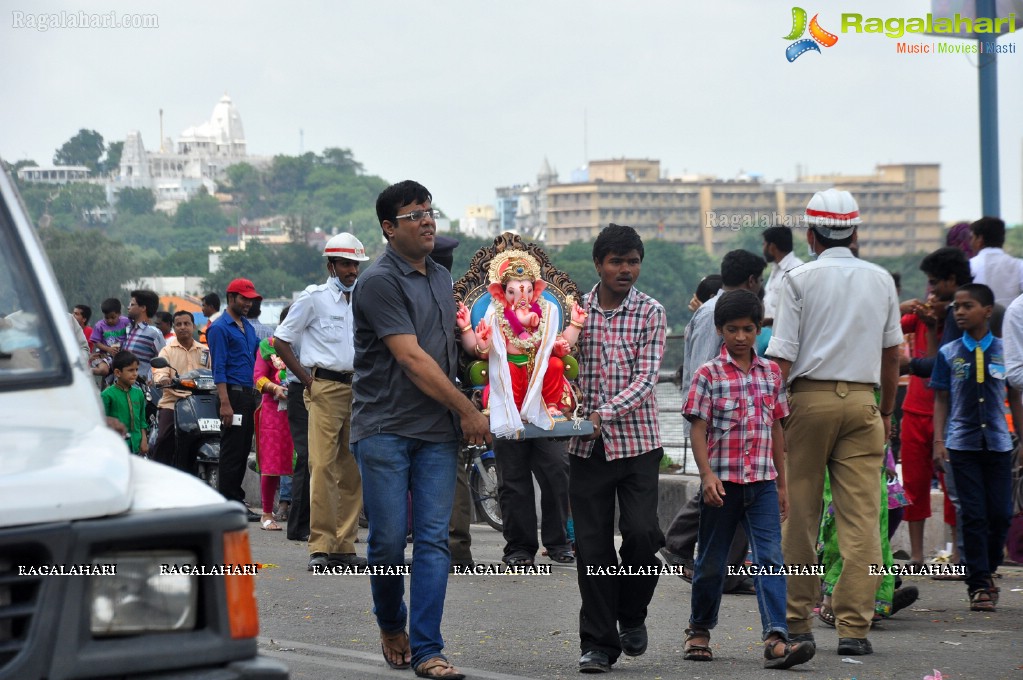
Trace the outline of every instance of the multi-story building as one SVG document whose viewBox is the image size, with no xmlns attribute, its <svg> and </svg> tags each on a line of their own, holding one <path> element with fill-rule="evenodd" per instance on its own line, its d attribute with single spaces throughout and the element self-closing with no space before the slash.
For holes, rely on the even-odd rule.
<svg viewBox="0 0 1023 680">
<path fill-rule="evenodd" d="M 661 177 L 659 160 L 618 159 L 590 162 L 587 181 L 549 185 L 546 189 L 546 245 L 556 248 L 577 240 L 591 241 L 608 222 L 630 224 L 645 238 L 657 238 L 690 245 L 700 245 L 712 256 L 721 256 L 740 230 L 761 230 L 774 225 L 800 226 L 805 206 L 814 192 L 831 187 L 848 190 L 856 196 L 864 222 L 859 235 L 861 253 L 866 257 L 886 256 L 933 250 L 943 244 L 943 227 L 939 219 L 940 201 L 940 172 L 938 164 L 879 164 L 874 174 L 861 176 L 827 175 L 800 177 L 796 182 L 766 182 L 756 175 L 727 180 L 708 176 Z"/>
<path fill-rule="evenodd" d="M 536 183 L 528 185 L 518 185 L 497 188 L 496 223 L 498 230 L 497 234 L 511 231 L 532 240 L 541 241 L 545 240 L 548 221 L 547 190 L 558 183 L 558 174 L 545 158 L 537 175 Z"/>
<path fill-rule="evenodd" d="M 498 220 L 495 207 L 491 205 L 480 204 L 466 206 L 463 214 L 459 221 L 459 234 L 477 238 L 491 238 L 500 233 L 497 229 Z"/>
</svg>

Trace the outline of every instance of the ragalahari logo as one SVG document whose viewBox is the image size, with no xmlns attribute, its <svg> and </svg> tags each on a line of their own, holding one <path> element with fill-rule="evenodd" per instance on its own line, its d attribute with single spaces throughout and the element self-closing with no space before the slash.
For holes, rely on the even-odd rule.
<svg viewBox="0 0 1023 680">
<path fill-rule="evenodd" d="M 809 32 L 811 38 L 796 39 L 801 37 L 807 29 L 807 12 L 799 7 L 792 7 L 792 31 L 783 39 L 790 40 L 797 40 L 786 48 L 785 54 L 788 61 L 793 62 L 800 56 L 806 52 L 812 50 L 820 53 L 821 51 L 817 44 L 827 47 L 834 46 L 838 40 L 837 36 L 823 29 L 818 22 L 819 15 L 815 14 L 809 23 Z"/>
</svg>

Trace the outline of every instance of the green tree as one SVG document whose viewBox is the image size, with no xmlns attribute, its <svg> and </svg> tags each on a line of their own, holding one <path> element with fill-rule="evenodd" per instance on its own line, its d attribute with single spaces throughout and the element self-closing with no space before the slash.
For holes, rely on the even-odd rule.
<svg viewBox="0 0 1023 680">
<path fill-rule="evenodd" d="M 274 157 L 272 161 L 268 181 L 268 187 L 273 194 L 283 201 L 288 195 L 296 194 L 305 188 L 306 179 L 313 168 L 316 157 L 312 152 L 308 152 L 302 156 L 298 157 L 279 155 Z"/>
<path fill-rule="evenodd" d="M 214 233 L 222 232 L 230 223 L 229 219 L 222 213 L 219 202 L 203 189 L 190 199 L 179 204 L 174 219 L 174 224 L 176 229 L 197 228 L 202 228 Z"/>
<path fill-rule="evenodd" d="M 341 148 L 329 147 L 324 150 L 321 161 L 324 165 L 330 166 L 339 170 L 344 174 L 351 175 L 363 174 L 364 169 L 363 165 L 355 160 L 354 156 L 351 150 L 346 148 Z"/>
<path fill-rule="evenodd" d="M 88 167 L 91 173 L 96 173 L 99 168 L 100 159 L 104 153 L 105 147 L 102 135 L 94 130 L 83 129 L 56 150 L 53 160 L 54 165 L 78 165 Z"/>
<path fill-rule="evenodd" d="M 135 215 L 151 214 L 155 208 L 156 198 L 152 190 L 148 188 L 135 188 L 127 187 L 120 190 L 117 195 L 117 206 L 118 210 Z"/>
<path fill-rule="evenodd" d="M 85 303 L 98 310 L 101 301 L 109 297 L 123 297 L 127 285 L 142 275 L 141 262 L 131 256 L 130 252 L 123 244 L 112 241 L 101 233 L 95 233 L 84 239 L 75 234 L 50 229 L 41 232 L 43 243 L 60 287 L 67 301 L 72 304 Z"/>
<path fill-rule="evenodd" d="M 927 290 L 926 276 L 920 271 L 919 266 L 926 252 L 905 255 L 873 258 L 869 260 L 890 272 L 899 273 L 901 278 L 901 290 L 900 299 L 905 300 L 916 298 L 921 300 L 926 296 Z"/>
<path fill-rule="evenodd" d="M 1015 257 L 1023 257 L 1023 226 L 1018 225 L 1007 228 L 1004 246 L 1004 250 Z"/>
<path fill-rule="evenodd" d="M 219 270 L 205 278 L 202 285 L 204 290 L 223 291 L 232 279 L 242 277 L 252 280 L 263 297 L 291 297 L 293 292 L 300 291 L 312 283 L 322 282 L 326 276 L 321 252 L 301 244 L 290 244 L 282 246 L 271 246 L 258 242 L 249 242 L 245 249 L 227 253 L 221 258 Z"/>
<path fill-rule="evenodd" d="M 151 271 L 154 276 L 196 276 L 206 274 L 208 270 L 208 250 L 204 248 L 193 248 L 173 251 L 165 257 L 155 257 L 147 267 L 147 271 Z"/>
<path fill-rule="evenodd" d="M 253 166 L 247 163 L 239 163 L 228 167 L 226 171 L 228 183 L 225 188 L 235 199 L 241 210 L 244 217 L 249 218 L 263 217 L 268 214 L 264 195 L 265 191 L 265 181 L 262 173 Z"/>
<path fill-rule="evenodd" d="M 49 204 L 60 193 L 60 188 L 45 184 L 31 182 L 19 183 L 18 188 L 31 220 L 38 225 L 43 215 L 47 213 Z"/>
<path fill-rule="evenodd" d="M 108 207 L 104 188 L 99 185 L 80 182 L 64 184 L 49 204 L 49 211 L 53 219 L 53 226 L 66 230 L 77 228 L 95 222 L 90 213 L 93 209 Z"/>
<path fill-rule="evenodd" d="M 107 174 L 118 171 L 123 150 L 124 141 L 112 142 L 108 145 L 106 155 L 100 166 L 100 170 L 105 174 Z"/>
<path fill-rule="evenodd" d="M 16 179 L 18 170 L 19 170 L 25 167 L 38 167 L 38 164 L 34 160 L 24 159 L 10 163 L 2 161 L 3 168 L 10 173 L 12 177 Z"/>
</svg>

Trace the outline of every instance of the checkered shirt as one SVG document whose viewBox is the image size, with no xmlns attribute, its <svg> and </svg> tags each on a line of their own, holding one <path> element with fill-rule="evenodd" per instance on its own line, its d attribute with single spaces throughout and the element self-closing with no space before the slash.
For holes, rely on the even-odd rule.
<svg viewBox="0 0 1023 680">
<path fill-rule="evenodd" d="M 606 459 L 611 460 L 638 456 L 661 446 L 655 388 L 665 345 L 666 319 L 664 309 L 657 301 L 633 288 L 619 307 L 607 318 L 599 306 L 596 286 L 584 297 L 581 306 L 589 312 L 578 340 L 579 386 L 582 392 L 581 409 L 582 414 L 598 413 L 602 421 L 601 427 Z M 573 438 L 569 445 L 569 453 L 585 458 L 590 456 L 594 442 Z"/>
<path fill-rule="evenodd" d="M 734 363 L 726 348 L 722 348 L 721 354 L 696 370 L 682 414 L 691 421 L 697 419 L 706 420 L 710 468 L 721 480 L 741 484 L 775 479 L 777 475 L 773 459 L 771 430 L 774 422 L 790 414 L 778 364 L 755 355 L 748 375 Z"/>
</svg>

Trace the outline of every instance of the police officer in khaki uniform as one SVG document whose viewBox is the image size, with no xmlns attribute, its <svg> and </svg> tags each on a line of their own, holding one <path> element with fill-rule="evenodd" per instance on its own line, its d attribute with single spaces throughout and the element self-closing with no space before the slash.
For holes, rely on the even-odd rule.
<svg viewBox="0 0 1023 680">
<path fill-rule="evenodd" d="M 323 253 L 329 278 L 326 283 L 308 287 L 293 304 L 287 317 L 274 332 L 279 356 L 305 387 L 305 400 L 309 416 L 308 440 L 310 505 L 309 571 L 337 566 L 365 566 L 366 559 L 356 555 L 354 545 L 362 502 L 362 485 L 359 470 L 348 446 L 351 426 L 354 349 L 354 326 L 351 303 L 360 263 L 368 260 L 362 243 L 350 233 L 340 233 L 326 243 Z M 299 342 L 301 357 L 296 357 L 291 345 Z"/>
</svg>

